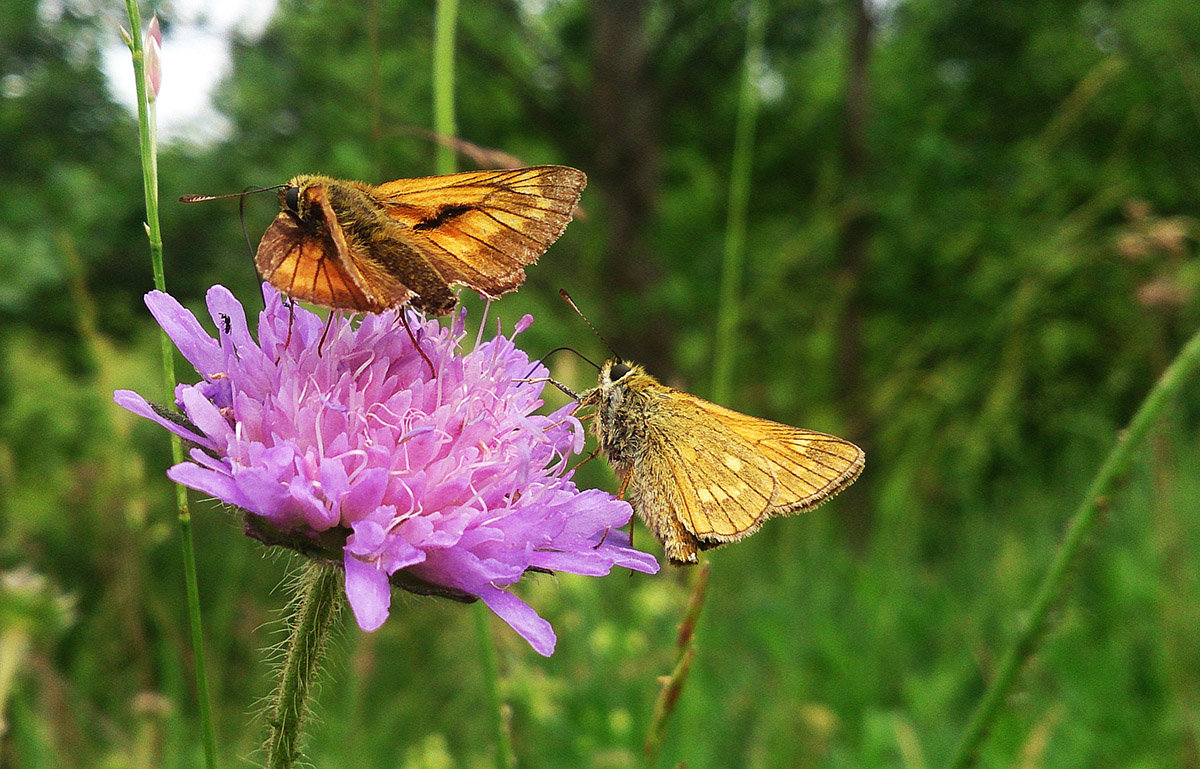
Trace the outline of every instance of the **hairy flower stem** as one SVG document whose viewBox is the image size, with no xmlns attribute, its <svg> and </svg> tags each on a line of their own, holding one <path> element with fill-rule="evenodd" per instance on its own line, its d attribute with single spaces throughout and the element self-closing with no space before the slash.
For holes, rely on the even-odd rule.
<svg viewBox="0 0 1200 769">
<path fill-rule="evenodd" d="M 643 768 L 652 769 L 656 766 L 665 736 L 667 724 L 686 682 L 695 654 L 694 634 L 705 600 L 710 570 L 709 562 L 704 562 L 693 574 L 688 603 L 677 636 L 677 660 L 671 675 L 664 679 L 655 706 L 643 753 Z"/>
<path fill-rule="evenodd" d="M 947 769 L 962 769 L 971 763 L 978 747 L 990 729 L 999 711 L 999 707 L 1025 661 L 1029 659 L 1044 633 L 1047 615 L 1066 585 L 1069 567 L 1095 521 L 1099 510 L 1107 504 L 1109 496 L 1130 465 L 1134 452 L 1142 443 L 1166 406 L 1178 393 L 1200 366 L 1200 330 L 1188 342 L 1160 378 L 1141 405 L 1094 477 L 1080 505 L 1070 520 L 1063 541 L 1027 611 L 1024 625 L 1010 646 L 975 711 L 954 754 L 946 765 Z"/>
<path fill-rule="evenodd" d="M 265 744 L 267 769 L 293 769 L 299 760 L 301 730 L 308 711 L 308 700 L 319 665 L 327 647 L 331 628 L 340 606 L 342 571 L 334 566 L 310 560 L 300 578 L 300 589 L 293 602 L 294 613 L 291 619 L 277 689 L 272 701 Z"/>
<path fill-rule="evenodd" d="M 136 91 L 140 154 L 143 174 L 146 221 L 155 287 L 165 292 L 165 274 L 163 264 L 163 246 L 158 211 L 158 193 L 155 108 L 155 95 L 147 92 L 146 63 L 137 0 L 126 0 L 127 12 L 132 32 L 127 37 L 133 65 Z M 208 769 L 216 768 L 216 743 L 205 659 L 194 542 L 186 488 L 176 483 L 176 498 L 184 572 L 187 605 L 203 746 Z M 165 332 L 160 332 L 161 353 L 164 385 L 168 399 L 173 394 L 176 382 L 173 345 Z M 171 441 L 173 463 L 178 464 L 185 459 L 181 439 L 173 434 Z"/>
</svg>

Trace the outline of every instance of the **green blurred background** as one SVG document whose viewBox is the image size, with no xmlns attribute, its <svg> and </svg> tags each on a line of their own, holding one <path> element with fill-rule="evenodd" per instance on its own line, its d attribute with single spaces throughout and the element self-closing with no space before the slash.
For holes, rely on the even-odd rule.
<svg viewBox="0 0 1200 769">
<path fill-rule="evenodd" d="M 751 539 L 712 553 L 712 584 L 698 633 L 698 658 L 668 731 L 661 767 L 926 767 L 945 761 L 1056 548 L 1067 517 L 1122 426 L 1200 318 L 1196 214 L 1200 189 L 1200 4 L 1171 0 L 898 0 L 866 6 L 822 0 L 762 0 L 766 33 L 754 91 L 758 104 L 730 407 L 847 436 L 868 450 L 866 474 L 849 492 L 813 514 L 771 523 Z M 132 388 L 162 401 L 157 333 L 140 299 L 151 285 L 135 127 L 102 67 L 131 82 L 127 53 L 117 50 L 124 6 L 69 0 L 0 0 L 0 569 L 1 767 L 195 767 L 201 762 L 166 435 L 113 406 L 112 389 Z M 458 134 L 531 163 L 569 163 L 589 173 L 584 213 L 534 269 L 522 290 L 492 306 L 507 326 L 528 311 L 538 320 L 520 340 L 533 356 L 564 344 L 601 358 L 606 351 L 556 295 L 565 286 L 617 350 L 678 387 L 712 397 L 714 339 L 748 5 L 714 0 L 531 0 L 462 4 L 457 25 Z M 177 298 L 199 310 L 206 287 L 221 282 L 254 308 L 257 283 L 233 201 L 180 206 L 179 194 L 229 192 L 311 171 L 376 182 L 431 173 L 431 3 L 280 2 L 267 23 L 234 27 L 231 64 L 203 52 L 167 60 L 162 99 L 198 72 L 220 78 L 213 115 L 171 129 L 159 158 L 167 283 Z M 979 757 L 987 767 L 1200 767 L 1199 386 L 1170 405 L 1073 571 L 1073 582 Z M 557 627 L 558 652 L 543 660 L 499 621 L 493 626 L 516 750 L 523 767 L 636 767 L 661 675 L 670 672 L 688 573 L 668 567 L 659 576 L 531 577 L 517 590 Z M 388 624 L 367 636 L 346 619 L 326 669 L 308 753 L 314 766 L 489 767 L 492 748 L 470 610 L 444 600 L 398 595 Z M 255 761 L 290 560 L 248 540 L 234 514 L 198 499 L 194 511 L 205 626 L 222 766 Z M 167 56 L 203 18 L 166 2 L 161 7 Z M 246 225 L 255 240 L 276 211 L 272 195 L 247 200 Z M 568 355 L 556 357 L 556 376 L 581 388 L 595 375 Z M 599 460 L 580 473 L 584 484 L 615 488 Z M 640 525 L 634 538 L 659 551 Z"/>
</svg>

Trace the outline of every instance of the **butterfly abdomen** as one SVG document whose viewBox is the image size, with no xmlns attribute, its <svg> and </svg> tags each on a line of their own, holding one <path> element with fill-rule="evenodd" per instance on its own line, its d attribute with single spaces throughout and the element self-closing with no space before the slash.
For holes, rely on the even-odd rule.
<svg viewBox="0 0 1200 769">
<path fill-rule="evenodd" d="M 445 315 L 451 312 L 456 304 L 457 299 L 445 278 L 415 249 L 401 237 L 383 237 L 374 243 L 370 252 L 372 259 L 389 275 L 405 275 L 404 285 L 415 294 L 410 303 L 417 309 L 439 315 Z"/>
</svg>

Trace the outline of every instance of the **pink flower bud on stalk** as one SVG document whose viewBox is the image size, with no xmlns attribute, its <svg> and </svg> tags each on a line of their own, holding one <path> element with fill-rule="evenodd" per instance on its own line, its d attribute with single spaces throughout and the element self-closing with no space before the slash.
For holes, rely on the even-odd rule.
<svg viewBox="0 0 1200 769">
<path fill-rule="evenodd" d="M 149 24 L 145 38 L 145 73 L 148 92 L 148 101 L 156 100 L 160 88 L 162 75 L 161 62 L 161 51 L 162 37 L 160 24 L 156 13 Z"/>
</svg>

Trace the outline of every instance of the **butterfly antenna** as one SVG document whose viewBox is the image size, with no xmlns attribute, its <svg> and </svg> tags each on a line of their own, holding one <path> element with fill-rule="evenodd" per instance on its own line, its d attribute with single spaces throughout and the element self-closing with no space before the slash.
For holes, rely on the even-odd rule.
<svg viewBox="0 0 1200 769">
<path fill-rule="evenodd" d="M 573 353 L 578 357 L 599 371 L 600 367 L 595 362 L 588 358 L 578 351 L 568 346 L 564 346 L 553 349 L 538 359 L 523 378 L 528 381 L 530 377 L 545 360 L 557 352 L 568 351 Z M 546 381 L 553 385 L 569 397 L 577 401 L 580 399 L 580 395 L 562 383 L 552 378 L 547 378 Z"/>
<path fill-rule="evenodd" d="M 568 346 L 561 346 L 553 349 L 534 362 L 534 365 L 526 376 L 527 378 L 539 366 L 540 366 L 551 356 L 559 352 L 567 351 L 572 353 L 585 362 L 596 368 L 597 372 L 601 369 L 596 363 L 581 353 L 573 348 Z"/>
<path fill-rule="evenodd" d="M 239 198 L 239 217 L 243 234 L 253 258 L 254 248 L 246 226 L 244 212 L 245 199 L 249 195 L 270 191 L 282 189 L 289 185 L 282 184 L 266 187 L 260 187 L 256 185 L 247 186 L 240 192 L 214 195 L 188 194 L 180 196 L 179 201 L 183 203 L 192 203 L 231 198 Z"/>
<path fill-rule="evenodd" d="M 239 218 L 243 234 L 253 261 L 255 253 L 255 251 L 247 229 L 244 211 L 245 200 L 248 194 L 254 194 L 248 190 L 252 189 L 247 187 L 239 197 Z M 257 192 L 282 188 L 285 185 L 277 185 L 273 187 L 253 190 Z"/>
<path fill-rule="evenodd" d="M 259 187 L 255 185 L 247 186 L 242 192 L 212 195 L 196 194 L 187 194 L 180 196 L 179 202 L 184 203 L 190 203 L 203 202 L 220 199 L 234 198 L 235 197 L 244 199 L 245 196 L 262 192 L 281 189 L 287 186 L 285 183 L 268 187 Z"/>
<path fill-rule="evenodd" d="M 565 289 L 560 288 L 559 292 L 562 297 L 592 331 L 595 335 L 608 349 L 612 354 L 613 358 L 619 360 L 620 357 L 615 350 L 591 323 L 578 307 L 569 294 Z"/>
<path fill-rule="evenodd" d="M 231 198 L 239 198 L 239 219 L 244 238 L 253 262 L 255 255 L 255 250 L 246 225 L 244 210 L 246 196 L 254 194 L 282 189 L 288 186 L 286 183 L 267 187 L 260 187 L 256 185 L 249 185 L 240 192 L 214 195 L 188 194 L 180 196 L 179 201 L 183 203 L 192 203 Z M 290 339 L 290 320 L 289 322 L 289 341 Z"/>
</svg>

